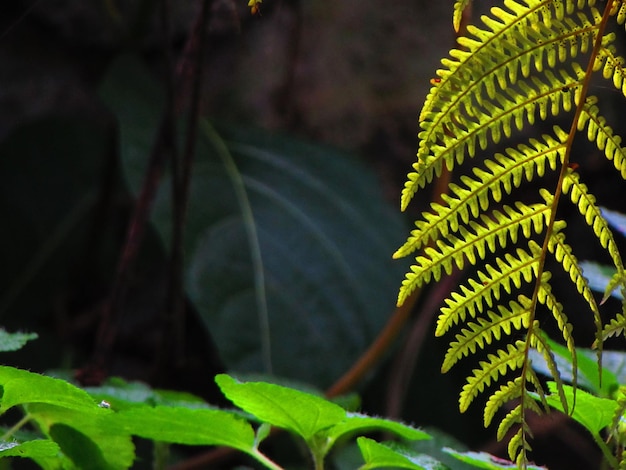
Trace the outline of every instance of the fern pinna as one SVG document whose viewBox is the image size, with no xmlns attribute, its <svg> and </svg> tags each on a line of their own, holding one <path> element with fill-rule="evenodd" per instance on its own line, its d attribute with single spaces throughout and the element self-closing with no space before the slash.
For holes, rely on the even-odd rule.
<svg viewBox="0 0 626 470">
<path fill-rule="evenodd" d="M 473 277 L 449 296 L 437 322 L 436 336 L 457 329 L 441 368 L 445 372 L 461 360 L 495 343 L 496 351 L 483 355 L 460 393 L 460 409 L 464 412 L 479 395 L 503 381 L 486 399 L 484 422 L 487 427 L 505 403 L 515 403 L 500 423 L 497 433 L 499 439 L 510 434 L 509 455 L 523 468 L 529 451 L 527 412 L 545 409 L 544 388 L 530 365 L 529 352 L 533 348 L 543 355 L 558 385 L 564 409 L 568 409 L 559 372 L 542 328 L 547 321 L 554 321 L 575 361 L 572 327 L 551 286 L 551 275 L 545 263 L 551 257 L 568 275 L 596 323 L 599 352 L 604 337 L 625 331 L 626 314 L 621 314 L 603 329 L 598 306 L 566 237 L 566 223 L 556 218 L 557 208 L 569 198 L 612 259 L 617 271 L 610 290 L 625 285 L 624 267 L 613 236 L 595 200 L 569 160 L 575 132 L 582 131 L 626 179 L 626 149 L 600 114 L 596 99 L 586 93 L 592 73 L 598 72 L 622 93 L 626 95 L 626 70 L 614 47 L 615 33 L 608 33 L 607 25 L 624 23 L 626 12 L 625 0 L 603 3 L 603 13 L 594 7 L 594 0 L 504 0 L 502 7 L 492 7 L 490 14 L 481 18 L 484 27 L 467 26 L 467 36 L 458 38 L 458 46 L 444 60 L 421 112 L 417 160 L 402 193 L 401 204 L 403 211 L 415 194 L 441 176 L 445 166 L 449 171 L 473 158 L 471 172 L 467 171 L 419 218 L 407 241 L 393 256 L 401 257 L 417 253 L 413 266 L 403 282 L 397 303 L 402 304 L 416 289 L 470 263 L 477 266 Z M 535 122 L 556 117 L 569 119 L 570 129 L 554 126 L 552 133 L 529 139 L 523 137 Z M 515 189 L 530 181 L 544 182 L 550 187 L 538 190 L 536 201 L 528 204 L 515 199 Z M 468 1 L 460 0 L 456 2 L 455 24 L 458 28 L 459 11 Z M 496 144 L 506 149 L 502 153 L 486 154 L 489 147 Z"/>
</svg>

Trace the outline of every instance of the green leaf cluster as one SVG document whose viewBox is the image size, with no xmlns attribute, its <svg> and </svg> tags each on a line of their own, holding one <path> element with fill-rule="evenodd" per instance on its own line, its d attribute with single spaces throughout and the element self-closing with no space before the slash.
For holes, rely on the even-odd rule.
<svg viewBox="0 0 626 470">
<path fill-rule="evenodd" d="M 18 406 L 23 412 L 23 418 L 6 431 L 0 442 L 0 458 L 28 457 L 45 469 L 126 469 L 131 467 L 135 459 L 134 436 L 165 444 L 225 446 L 246 454 L 267 468 L 282 469 L 259 448 L 270 434 L 271 428 L 282 429 L 302 439 L 310 451 L 316 469 L 324 469 L 324 460 L 335 445 L 347 437 L 381 431 L 392 433 L 406 440 L 430 439 L 430 435 L 418 429 L 399 422 L 347 411 L 339 405 L 314 394 L 266 382 L 242 382 L 224 374 L 216 376 L 216 381 L 223 393 L 238 407 L 239 411 L 217 409 L 186 393 L 155 390 L 141 384 L 129 383 L 116 379 L 101 387 L 81 389 L 66 381 L 6 366 L 0 366 L 0 415 Z M 367 437 L 358 437 L 357 442 L 364 461 L 362 469 L 393 467 L 413 469 L 444 469 L 449 468 L 433 457 L 413 451 L 396 443 L 379 443 Z M 23 432 L 27 426 L 34 427 L 35 433 Z M 462 452 L 459 458 L 467 458 Z"/>
</svg>

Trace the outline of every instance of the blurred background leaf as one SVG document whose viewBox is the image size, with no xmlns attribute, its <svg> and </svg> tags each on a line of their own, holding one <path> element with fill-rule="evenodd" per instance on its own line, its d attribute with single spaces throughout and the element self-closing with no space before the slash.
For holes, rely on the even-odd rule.
<svg viewBox="0 0 626 470">
<path fill-rule="evenodd" d="M 264 341 L 271 347 L 271 364 L 275 374 L 327 386 L 340 376 L 369 344 L 393 310 L 397 289 L 404 267 L 390 258 L 391 251 L 401 241 L 406 229 L 396 210 L 384 200 L 376 177 L 353 157 L 331 148 L 249 128 L 220 127 L 217 133 L 204 132 L 200 139 L 194 169 L 185 242 L 187 291 L 229 369 L 244 372 L 266 370 L 262 355 Z M 129 58 L 113 64 L 102 88 L 102 96 L 119 120 L 124 171 L 131 189 L 137 194 L 149 153 L 155 127 L 155 114 L 161 95 L 146 72 Z M 165 181 L 155 201 L 153 221 L 166 247 L 171 233 L 170 183 Z M 265 308 L 255 290 L 255 267 L 250 250 L 252 232 L 256 237 L 262 261 L 267 318 L 263 318 Z M 243 203 L 236 195 L 237 182 L 225 167 L 224 158 L 232 161 L 247 197 Z M 247 202 L 252 212 L 254 226 L 242 215 Z M 269 331 L 263 331 L 263 321 L 268 321 Z"/>
</svg>

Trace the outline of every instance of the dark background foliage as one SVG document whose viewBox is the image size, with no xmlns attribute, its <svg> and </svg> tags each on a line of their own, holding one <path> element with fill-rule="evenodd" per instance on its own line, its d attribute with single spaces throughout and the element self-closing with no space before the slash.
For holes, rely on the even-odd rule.
<svg viewBox="0 0 626 470">
<path fill-rule="evenodd" d="M 0 18 L 0 273 L 0 322 L 9 329 L 36 331 L 41 337 L 20 353 L 5 356 L 5 362 L 36 370 L 73 369 L 84 382 L 111 374 L 193 392 L 218 402 L 211 376 L 223 370 L 268 373 L 264 350 L 278 375 L 326 389 L 362 354 L 394 311 L 395 295 L 407 264 L 389 259 L 406 235 L 412 215 L 429 204 L 426 196 L 416 201 L 405 219 L 397 212 L 397 199 L 416 149 L 417 115 L 436 67 L 454 41 L 448 2 L 405 1 L 391 2 L 266 0 L 258 16 L 251 16 L 244 0 L 208 0 L 208 31 L 202 41 L 200 99 L 195 99 L 193 79 L 199 72 L 194 39 L 203 1 L 26 0 L 7 3 Z M 446 341 L 431 339 L 431 323 L 446 292 L 462 279 L 434 286 L 419 304 L 397 344 L 359 386 L 367 410 L 443 429 L 470 445 L 503 454 L 482 427 L 479 408 L 459 417 L 456 398 L 466 370 L 438 374 Z M 163 165 L 151 202 L 151 215 L 131 265 L 119 274 L 126 235 L 146 180 L 151 155 L 185 158 L 185 142 L 197 142 L 188 204 L 170 203 L 178 166 Z M 538 455 L 549 463 L 562 461 L 557 444 L 592 467 L 596 455 L 581 431 L 558 422 L 538 422 L 539 437 L 564 431 L 557 439 L 538 439 Z M 575 156 L 587 183 L 605 206 L 626 212 L 619 181 L 603 158 L 581 147 Z M 237 194 L 237 174 L 247 192 L 263 260 L 269 338 L 263 335 L 254 256 L 250 251 L 250 227 Z M 216 128 L 214 134 L 199 125 L 197 139 L 189 138 L 184 118 L 195 103 Z M 103 317 L 113 304 L 114 341 L 102 341 Z M 595 259 L 600 251 L 586 243 L 582 226 L 579 258 Z M 187 206 L 185 236 L 176 241 L 177 212 Z M 588 345 L 590 319 L 570 316 Z M 230 156 L 237 169 L 229 173 L 224 157 Z M 611 111 L 618 123 L 623 107 Z M 176 284 L 182 289 L 182 299 L 176 299 Z"/>
</svg>

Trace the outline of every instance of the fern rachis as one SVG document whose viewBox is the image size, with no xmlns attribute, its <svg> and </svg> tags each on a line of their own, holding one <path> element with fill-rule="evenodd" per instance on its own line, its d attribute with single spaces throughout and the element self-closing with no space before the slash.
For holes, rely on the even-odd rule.
<svg viewBox="0 0 626 470">
<path fill-rule="evenodd" d="M 562 304 L 552 290 L 552 275 L 545 267 L 548 259 L 562 267 L 594 319 L 599 350 L 603 336 L 626 331 L 626 311 L 603 329 L 599 309 L 572 248 L 566 240 L 567 224 L 557 218 L 557 209 L 569 199 L 611 258 L 618 272 L 616 283 L 626 284 L 623 262 L 609 228 L 593 196 L 569 163 L 575 133 L 582 130 L 626 179 L 626 149 L 602 116 L 595 98 L 586 96 L 592 73 L 597 70 L 619 90 L 626 95 L 626 72 L 612 45 L 616 35 L 606 32 L 608 22 L 623 23 L 626 17 L 624 2 L 607 3 L 602 14 L 593 7 L 594 0 L 504 0 L 503 7 L 491 8 L 491 14 L 481 18 L 485 28 L 467 26 L 468 36 L 458 39 L 459 46 L 444 60 L 421 112 L 417 160 L 402 193 L 401 205 L 404 210 L 414 195 L 442 175 L 444 166 L 450 170 L 474 160 L 472 169 L 449 186 L 449 191 L 418 220 L 406 243 L 393 256 L 418 255 L 399 292 L 398 303 L 403 303 L 413 290 L 469 264 L 476 265 L 476 274 L 449 296 L 439 318 L 436 331 L 437 337 L 458 328 L 444 360 L 443 372 L 490 345 L 496 345 L 474 369 L 460 395 L 460 409 L 464 412 L 477 397 L 506 376 L 508 381 L 487 398 L 484 421 L 487 426 L 506 403 L 515 398 L 518 404 L 505 416 L 498 429 L 499 439 L 516 426 L 509 448 L 510 457 L 525 467 L 529 448 L 527 411 L 541 411 L 530 391 L 541 399 L 546 393 L 530 366 L 529 353 L 532 347 L 544 357 L 556 383 L 564 409 L 568 409 L 559 372 L 542 327 L 551 316 L 575 362 L 573 330 Z M 524 135 L 535 123 L 569 114 L 570 132 L 555 126 L 552 134 L 524 141 Z M 536 180 L 552 185 L 552 189 L 540 189 L 535 202 L 529 203 L 516 199 L 516 189 Z M 491 156 L 483 154 L 493 145 L 507 146 L 504 152 Z M 457 9 L 468 2 L 457 2 Z M 527 241 L 521 246 L 521 234 Z"/>
</svg>

